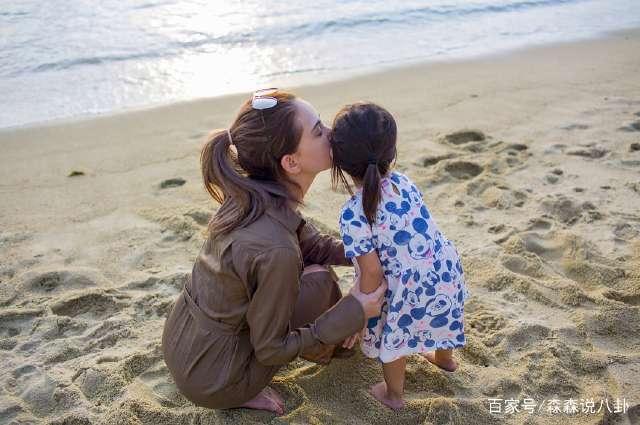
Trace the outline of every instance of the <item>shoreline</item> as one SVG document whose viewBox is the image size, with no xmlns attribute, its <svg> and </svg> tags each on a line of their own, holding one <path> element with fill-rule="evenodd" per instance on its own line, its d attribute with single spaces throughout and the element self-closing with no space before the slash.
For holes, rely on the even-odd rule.
<svg viewBox="0 0 640 425">
<path fill-rule="evenodd" d="M 462 57 L 451 57 L 438 60 L 432 60 L 418 59 L 397 64 L 378 64 L 360 67 L 357 71 L 351 71 L 344 77 L 337 77 L 338 71 L 331 71 L 328 75 L 320 76 L 320 80 L 316 83 L 310 81 L 308 77 L 297 79 L 294 74 L 285 75 L 274 78 L 274 85 L 289 89 L 294 92 L 301 89 L 334 84 L 370 77 L 396 73 L 413 69 L 427 69 L 433 66 L 462 65 L 485 61 L 492 59 L 501 60 L 510 56 L 531 54 L 536 51 L 594 42 L 604 42 L 635 35 L 640 34 L 640 27 L 593 34 L 565 41 L 559 41 L 536 43 L 489 52 L 472 54 Z M 171 108 L 187 107 L 191 105 L 218 101 L 245 96 L 251 92 L 233 92 L 212 96 L 167 102 L 79 116 L 53 119 L 37 122 L 0 127 L 0 134 L 25 129 L 68 125 L 80 122 L 102 119 L 135 113 Z M 285 80 L 293 80 L 294 84 L 276 84 Z"/>
</svg>

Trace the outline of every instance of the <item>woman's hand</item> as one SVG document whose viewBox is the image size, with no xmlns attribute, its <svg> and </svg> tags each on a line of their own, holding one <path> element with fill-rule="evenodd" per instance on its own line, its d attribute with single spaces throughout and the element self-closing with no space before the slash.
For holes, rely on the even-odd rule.
<svg viewBox="0 0 640 425">
<path fill-rule="evenodd" d="M 365 329 L 364 327 L 361 331 L 357 332 L 351 336 L 346 339 L 343 343 L 342 347 L 345 348 L 350 349 L 359 342 L 362 338 L 364 334 Z"/>
<path fill-rule="evenodd" d="M 366 294 L 360 291 L 359 278 L 357 278 L 349 293 L 354 296 L 361 304 L 363 308 L 366 320 L 380 315 L 385 293 L 388 287 L 386 279 L 382 279 L 380 286 L 373 292 Z"/>
</svg>

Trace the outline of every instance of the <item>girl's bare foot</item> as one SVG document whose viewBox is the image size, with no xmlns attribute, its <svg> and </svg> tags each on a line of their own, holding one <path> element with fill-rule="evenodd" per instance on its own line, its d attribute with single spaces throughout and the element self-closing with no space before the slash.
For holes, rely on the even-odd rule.
<svg viewBox="0 0 640 425">
<path fill-rule="evenodd" d="M 373 397 L 386 406 L 394 410 L 398 410 L 404 408 L 404 400 L 400 397 L 392 397 L 388 394 L 387 390 L 387 386 L 385 382 L 381 381 L 370 388 L 369 392 Z"/>
<path fill-rule="evenodd" d="M 445 356 L 440 356 L 433 352 L 428 352 L 424 353 L 419 354 L 431 363 L 448 372 L 453 372 L 457 369 L 458 365 L 451 355 Z"/>
<path fill-rule="evenodd" d="M 269 387 L 265 387 L 261 392 L 252 399 L 240 406 L 247 408 L 261 410 L 272 412 L 278 415 L 282 415 L 284 412 L 284 403 L 278 393 Z M 272 394 L 278 395 L 276 400 Z"/>
</svg>

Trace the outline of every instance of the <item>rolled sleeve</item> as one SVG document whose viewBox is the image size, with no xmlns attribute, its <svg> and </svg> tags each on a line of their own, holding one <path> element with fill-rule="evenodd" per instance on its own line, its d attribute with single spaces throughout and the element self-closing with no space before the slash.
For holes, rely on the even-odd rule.
<svg viewBox="0 0 640 425">
<path fill-rule="evenodd" d="M 329 235 L 320 233 L 315 226 L 308 222 L 306 222 L 298 234 L 300 246 L 305 266 L 312 264 L 351 266 L 352 262 L 346 257 L 342 241 Z"/>
<path fill-rule="evenodd" d="M 258 361 L 265 365 L 282 365 L 288 363 L 301 354 L 304 349 L 318 343 L 334 344 L 353 334 L 364 327 L 364 312 L 359 302 L 352 296 L 345 297 L 306 327 L 292 329 L 291 320 L 300 289 L 301 256 L 296 250 L 288 247 L 277 247 L 256 256 L 253 263 L 253 273 L 256 283 L 256 287 L 251 298 L 246 318 L 249 327 L 251 343 Z"/>
</svg>

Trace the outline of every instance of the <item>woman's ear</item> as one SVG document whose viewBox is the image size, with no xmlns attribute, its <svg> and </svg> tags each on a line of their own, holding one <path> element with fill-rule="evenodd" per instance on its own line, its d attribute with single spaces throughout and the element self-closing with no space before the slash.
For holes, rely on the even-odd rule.
<svg viewBox="0 0 640 425">
<path fill-rule="evenodd" d="M 295 153 L 293 154 L 287 154 L 282 157 L 280 162 L 282 167 L 287 173 L 292 174 L 298 174 L 302 171 L 300 162 L 298 157 Z"/>
</svg>

